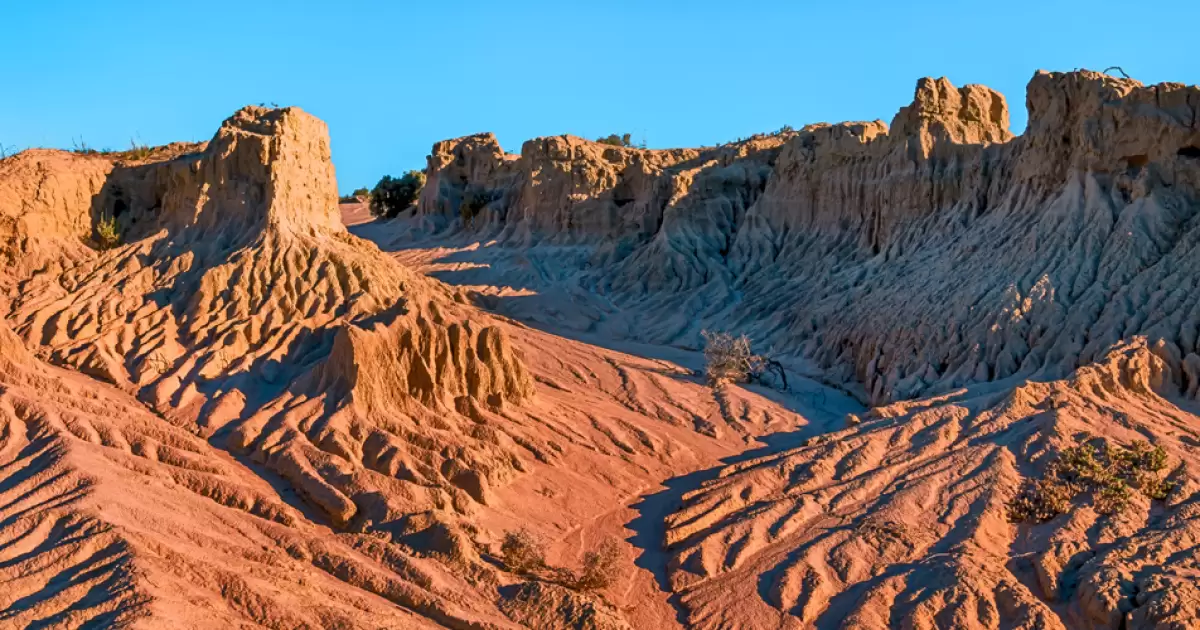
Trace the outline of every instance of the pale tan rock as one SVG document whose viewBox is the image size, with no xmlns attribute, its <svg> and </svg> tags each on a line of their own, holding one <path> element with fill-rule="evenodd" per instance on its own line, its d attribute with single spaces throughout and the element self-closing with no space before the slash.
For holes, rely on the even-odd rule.
<svg viewBox="0 0 1200 630">
<path fill-rule="evenodd" d="M 0 280 L 6 286 L 36 271 L 83 259 L 91 255 L 86 243 L 91 239 L 95 215 L 93 200 L 100 191 L 113 167 L 113 161 L 104 157 L 79 155 L 58 151 L 34 149 L 0 160 L 0 263 L 3 267 Z"/>
</svg>

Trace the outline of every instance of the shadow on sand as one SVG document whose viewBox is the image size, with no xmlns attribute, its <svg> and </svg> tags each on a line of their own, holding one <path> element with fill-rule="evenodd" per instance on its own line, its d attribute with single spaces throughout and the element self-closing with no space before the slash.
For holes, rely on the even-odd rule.
<svg viewBox="0 0 1200 630">
<path fill-rule="evenodd" d="M 668 574 L 669 553 L 664 543 L 667 529 L 666 518 L 683 506 L 684 495 L 717 478 L 721 470 L 727 466 L 778 453 L 801 446 L 810 438 L 839 428 L 841 415 L 826 409 L 808 408 L 803 415 L 811 419 L 809 424 L 795 431 L 775 433 L 757 438 L 763 445 L 723 459 L 719 465 L 685 475 L 668 479 L 664 483 L 665 489 L 645 496 L 631 507 L 640 514 L 625 526 L 635 533 L 626 540 L 642 551 L 635 560 L 635 565 L 652 573 L 660 589 L 669 595 L 668 601 L 675 608 L 677 621 L 683 626 L 687 626 L 686 612 L 682 604 L 681 595 L 671 587 Z M 760 387 L 749 388 L 762 396 L 769 389 Z M 796 403 L 785 406 L 799 413 Z M 772 398 L 788 398 L 776 391 Z"/>
</svg>

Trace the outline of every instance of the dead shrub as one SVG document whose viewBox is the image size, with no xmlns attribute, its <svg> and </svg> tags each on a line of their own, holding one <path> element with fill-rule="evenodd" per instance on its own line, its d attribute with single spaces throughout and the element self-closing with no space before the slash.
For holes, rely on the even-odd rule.
<svg viewBox="0 0 1200 630">
<path fill-rule="evenodd" d="M 617 581 L 620 559 L 620 547 L 614 539 L 610 538 L 602 542 L 598 548 L 585 554 L 580 572 L 575 576 L 570 585 L 574 589 L 582 591 L 591 591 L 602 590 Z"/>
<path fill-rule="evenodd" d="M 506 532 L 501 547 L 501 555 L 506 568 L 515 573 L 530 573 L 545 567 L 545 557 L 544 544 L 526 529 Z"/>
<path fill-rule="evenodd" d="M 752 351 L 750 339 L 745 335 L 735 336 L 729 332 L 703 330 L 701 334 L 704 340 L 705 374 L 709 385 L 716 389 L 727 383 L 736 383 L 759 382 L 771 386 L 768 376 L 772 374 L 781 379 L 783 388 L 787 389 L 786 374 L 781 364 L 768 356 L 756 354 Z"/>
</svg>

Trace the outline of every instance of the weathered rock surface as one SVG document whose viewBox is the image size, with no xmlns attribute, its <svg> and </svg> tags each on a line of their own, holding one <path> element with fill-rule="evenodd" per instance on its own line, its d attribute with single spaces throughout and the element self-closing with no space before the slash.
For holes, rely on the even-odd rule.
<svg viewBox="0 0 1200 630">
<path fill-rule="evenodd" d="M 0 322 L 0 538 L 0 627 L 203 627 L 252 625 L 271 628 L 322 627 L 434 627 L 455 619 L 506 626 L 503 616 L 462 605 L 468 585 L 449 576 L 435 564 L 419 558 L 387 558 L 356 537 L 336 538 L 309 522 L 266 482 L 195 436 L 150 414 L 131 396 L 78 374 L 41 364 L 6 326 Z M 407 578 L 395 578 L 397 562 L 408 566 Z"/>
<path fill-rule="evenodd" d="M 34 152 L 5 161 L 5 185 L 25 196 L 34 158 L 57 165 L 33 209 L 17 215 L 16 252 L 45 262 L 7 269 L 14 292 L 3 304 L 0 353 L 0 574 L 14 585 L 0 600 L 0 627 L 36 625 L 338 627 L 516 628 L 525 623 L 624 627 L 623 616 L 653 627 L 674 616 L 647 574 L 632 567 L 604 595 L 563 593 L 546 583 L 513 601 L 497 591 L 516 578 L 483 557 L 508 528 L 532 527 L 555 545 L 549 553 L 562 565 L 574 565 L 589 548 L 556 544 L 565 531 L 598 539 L 617 536 L 632 493 L 739 449 L 756 435 L 791 427 L 804 420 L 779 404 L 743 391 L 717 397 L 677 366 L 574 343 L 493 317 L 468 304 L 466 293 L 416 274 L 341 226 L 325 124 L 298 110 L 249 107 L 229 118 L 208 144 L 161 148 L 134 160 Z M 123 244 L 103 252 L 88 241 L 97 216 L 116 216 Z M 64 221 L 58 233 L 30 228 L 35 218 Z M 79 526 L 105 535 L 79 545 Z"/>
<path fill-rule="evenodd" d="M 527 627 L 670 627 L 678 617 L 693 627 L 1189 628 L 1196 625 L 1200 419 L 1192 413 L 1200 379 L 1194 257 L 1200 202 L 1200 90 L 1081 73 L 1036 75 L 1028 87 L 1029 131 L 1013 138 L 1003 97 L 986 88 L 925 79 L 893 121 L 811 125 L 715 147 L 650 152 L 564 137 L 536 139 L 509 156 L 488 133 L 436 144 L 429 161 L 429 183 L 413 217 L 355 228 L 387 245 L 438 232 L 435 250 L 410 240 L 392 257 L 342 227 L 325 124 L 297 110 L 242 109 L 205 145 L 168 148 L 131 160 L 31 151 L 0 162 L 0 250 L 7 258 L 0 330 L 0 582 L 0 626 Z M 472 302 L 533 321 L 606 335 L 693 346 L 703 326 L 743 331 L 877 406 L 871 412 L 801 379 L 802 396 L 731 387 L 712 391 L 678 363 L 589 346 L 482 312 Z M 1135 495 L 1128 509 L 1109 516 L 1084 497 L 1044 524 L 1009 523 L 1005 507 L 1023 485 L 1084 434 L 1122 445 L 1145 439 L 1165 449 L 1172 488 L 1163 501 Z M 605 537 L 630 538 L 642 552 L 634 566 L 622 558 L 613 586 L 591 595 L 511 574 L 495 556 L 503 531 L 524 527 L 548 542 L 547 561 L 570 569 Z M 100 252 L 88 242 L 98 216 L 116 216 L 125 244 Z M 453 288 L 401 264 L 410 260 L 469 287 Z M 687 361 L 686 351 L 620 345 Z M 842 419 L 828 410 L 855 411 L 843 430 L 819 434 Z M 743 451 L 719 468 L 666 481 Z M 744 452 L 763 433 L 778 433 L 762 450 Z"/>
<path fill-rule="evenodd" d="M 539 582 L 529 582 L 511 587 L 513 591 L 502 603 L 502 607 L 509 616 L 526 627 L 550 630 L 627 630 L 631 627 L 621 618 L 619 614 L 597 598 L 573 592 L 561 586 Z"/>
<path fill-rule="evenodd" d="M 481 305 L 541 324 L 647 341 L 695 346 L 702 327 L 733 329 L 781 351 L 798 366 L 808 359 L 875 410 L 840 431 L 792 450 L 728 466 L 684 499 L 661 538 L 671 554 L 664 583 L 693 627 L 845 627 L 1186 628 L 1200 623 L 1195 590 L 1197 535 L 1194 509 L 1200 420 L 1193 412 L 1200 363 L 1199 314 L 1190 295 L 1200 272 L 1193 263 L 1200 206 L 1200 88 L 1175 84 L 1150 86 L 1087 71 L 1037 74 L 1028 85 L 1028 131 L 1014 138 L 1002 96 L 979 85 L 956 89 L 943 79 L 919 81 L 913 102 L 891 121 L 812 125 L 798 131 L 705 150 L 653 172 L 614 211 L 611 179 L 577 176 L 607 169 L 596 157 L 556 171 L 523 156 L 508 163 L 519 182 L 558 172 L 550 192 L 581 184 L 570 207 L 598 209 L 588 232 L 565 230 L 561 222 L 531 223 L 521 195 L 495 207 L 495 225 L 453 226 L 431 250 L 406 244 L 400 257 L 476 290 Z M 1126 512 L 1106 516 L 1085 500 L 1043 525 L 1009 523 L 1005 505 L 1062 450 L 1086 434 L 1124 445 L 1144 439 L 1166 451 L 1175 490 L 1162 503 L 1138 496 Z M 397 222 L 396 234 L 423 236 Z"/>
<path fill-rule="evenodd" d="M 882 122 L 811 125 L 803 130 L 690 153 L 615 150 L 622 160 L 609 160 L 603 146 L 567 137 L 530 141 L 519 159 L 506 162 L 523 191 L 495 203 L 501 246 L 570 240 L 580 248 L 547 252 L 543 263 L 536 250 L 520 252 L 537 267 L 558 263 L 557 278 L 603 294 L 626 311 L 672 313 L 635 326 L 614 325 L 607 329 L 647 341 L 696 344 L 701 327 L 736 325 L 761 341 L 818 361 L 832 379 L 857 388 L 865 401 L 884 402 L 1019 375 L 1061 376 L 1101 355 L 1113 342 L 1139 333 L 1163 339 L 1181 390 L 1195 392 L 1188 356 L 1199 353 L 1190 303 L 1175 287 L 1196 236 L 1192 216 L 1200 203 L 1200 90 L 1175 83 L 1144 87 L 1135 81 L 1086 71 L 1037 74 L 1028 85 L 1029 128 L 1022 137 L 1011 136 L 1004 97 L 980 85 L 956 89 L 944 79 L 919 81 L 913 103 L 897 114 L 890 128 Z M 427 188 L 421 208 L 435 207 L 441 189 Z M 495 248 L 461 259 L 481 262 L 506 250 Z M 429 164 L 436 171 L 445 150 L 455 143 L 439 144 Z M 584 320 L 589 328 L 603 328 L 603 315 Z M 571 146 L 571 151 L 535 151 L 541 146 Z M 463 171 L 464 185 L 487 185 Z"/>
<path fill-rule="evenodd" d="M 668 518 L 667 542 L 672 548 L 671 582 L 699 627 L 718 627 L 722 621 L 749 627 L 835 627 L 1186 628 L 1200 619 L 1194 576 L 1199 569 L 1200 514 L 1193 508 L 1200 479 L 1195 476 L 1200 419 L 1160 396 L 1170 381 L 1169 369 L 1141 340 L 1119 347 L 1066 380 L 1024 384 L 1008 392 L 959 391 L 944 397 L 877 407 L 858 426 L 825 436 L 803 447 L 725 468 L 716 480 L 685 497 L 685 507 Z M 1174 489 L 1163 503 L 1134 494 L 1132 506 L 1116 515 L 1101 514 L 1086 502 L 1044 524 L 1009 524 L 1005 509 L 1024 477 L 1036 475 L 1061 450 L 1084 436 L 1108 438 L 1122 444 L 1148 439 L 1166 450 Z"/>
<path fill-rule="evenodd" d="M 29 150 L 0 161 L 0 269 L 0 282 L 6 290 L 18 280 L 40 270 L 62 265 L 64 261 L 81 260 L 88 255 L 85 241 L 90 238 L 93 224 L 93 199 L 100 191 L 113 167 L 112 160 L 97 156 L 87 156 L 47 150 Z"/>
<path fill-rule="evenodd" d="M 143 397 L 165 413 L 195 418 L 206 403 L 234 389 L 286 382 L 302 368 L 307 353 L 328 349 L 330 325 L 386 310 L 399 298 L 403 281 L 411 275 L 344 231 L 337 211 L 336 188 L 324 124 L 298 110 L 244 109 L 228 120 L 204 150 L 165 161 L 116 167 L 96 196 L 100 211 L 119 220 L 127 245 L 94 256 L 57 274 L 42 274 L 25 282 L 10 317 L 20 335 L 47 350 L 52 361 L 101 377 Z"/>
</svg>

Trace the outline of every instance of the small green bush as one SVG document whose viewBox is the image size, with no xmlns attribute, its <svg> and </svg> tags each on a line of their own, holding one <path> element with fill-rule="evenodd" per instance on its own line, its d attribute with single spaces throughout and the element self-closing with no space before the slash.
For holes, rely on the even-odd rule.
<svg viewBox="0 0 1200 630">
<path fill-rule="evenodd" d="M 338 201 L 341 203 L 355 203 L 365 199 L 369 199 L 370 195 L 370 189 L 363 187 L 354 190 L 351 194 L 340 196 Z"/>
<path fill-rule="evenodd" d="M 1160 475 L 1167 467 L 1167 455 L 1161 447 L 1151 447 L 1146 441 L 1136 440 L 1128 447 L 1110 446 L 1106 439 L 1081 443 L 1065 449 L 1051 461 L 1041 479 L 1030 480 L 1007 506 L 1008 520 L 1016 523 L 1028 521 L 1044 522 L 1068 511 L 1074 501 L 1082 495 L 1091 495 L 1094 510 L 1102 514 L 1117 514 L 1126 508 L 1135 489 L 1150 499 L 1165 499 L 1174 486 Z"/>
<path fill-rule="evenodd" d="M 120 245 L 120 234 L 117 223 L 116 218 L 106 214 L 101 216 L 96 226 L 96 234 L 97 242 L 102 250 L 108 250 Z"/>
<path fill-rule="evenodd" d="M 427 179 L 423 172 L 413 170 L 398 178 L 384 176 L 370 193 L 369 211 L 374 215 L 385 218 L 392 218 L 411 207 L 419 198 Z"/>
<path fill-rule="evenodd" d="M 613 134 L 597 139 L 596 142 L 603 144 L 621 147 L 632 147 L 631 134 L 625 133 L 621 135 Z"/>
</svg>

